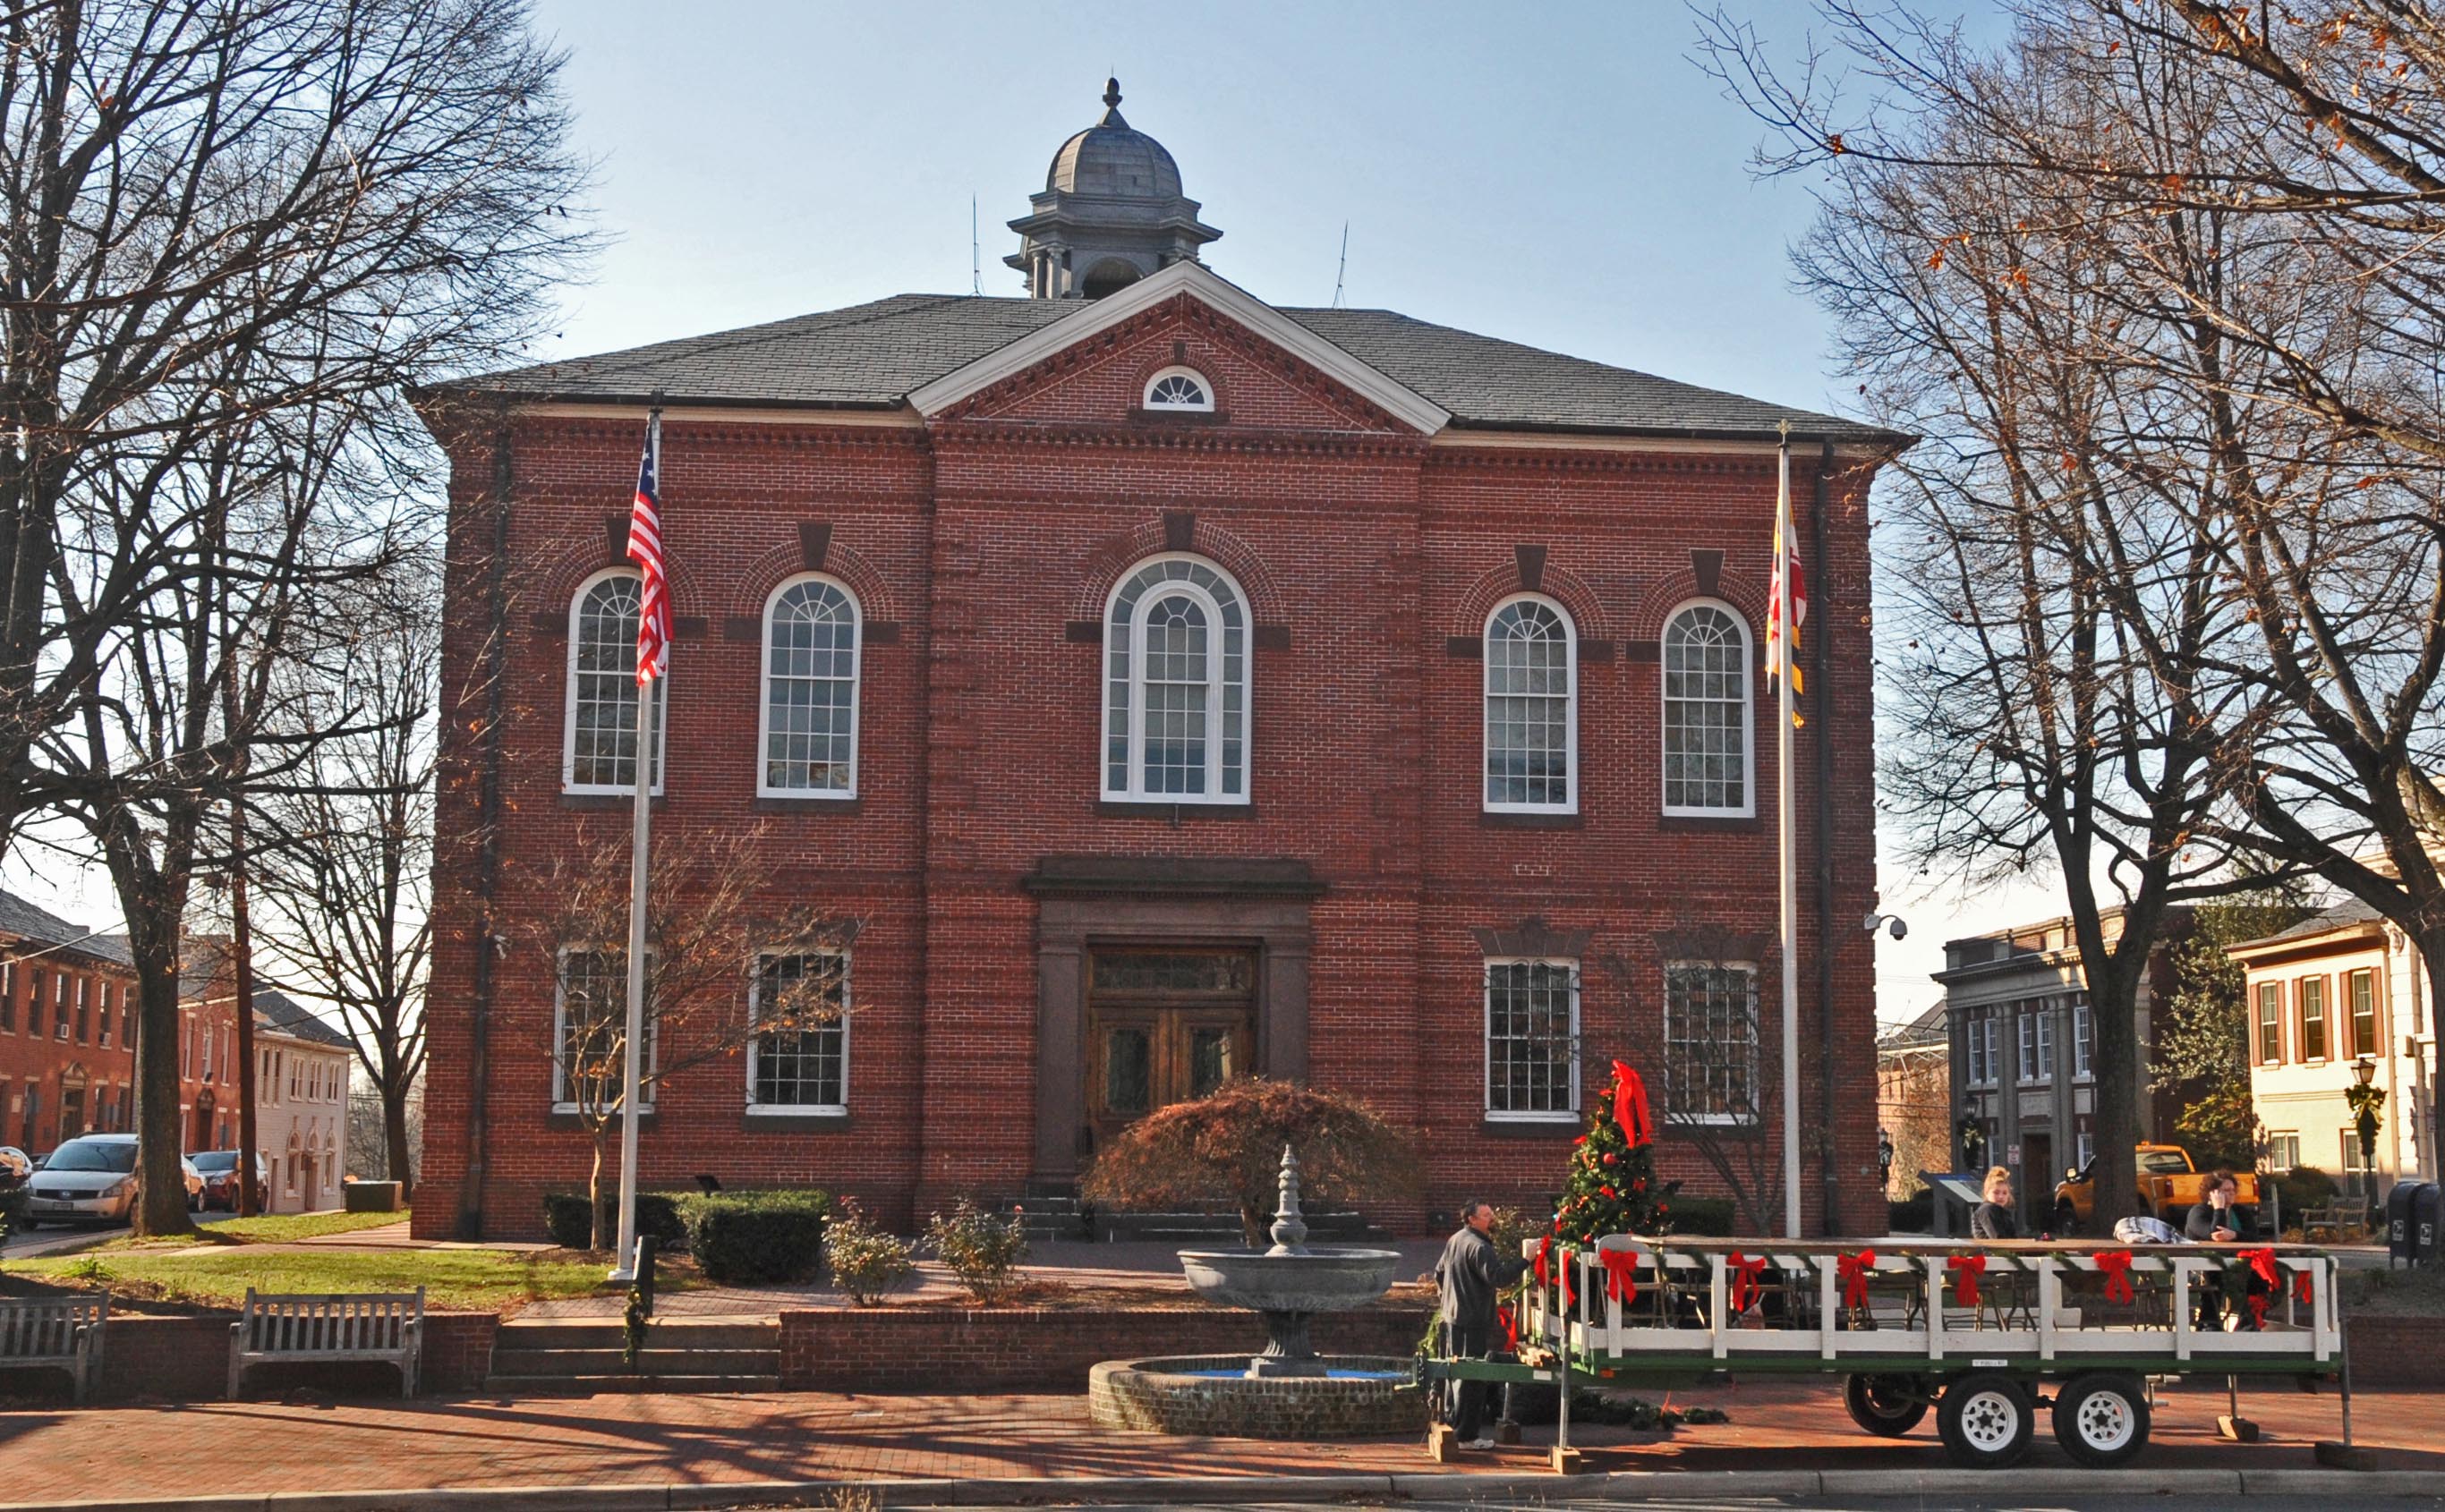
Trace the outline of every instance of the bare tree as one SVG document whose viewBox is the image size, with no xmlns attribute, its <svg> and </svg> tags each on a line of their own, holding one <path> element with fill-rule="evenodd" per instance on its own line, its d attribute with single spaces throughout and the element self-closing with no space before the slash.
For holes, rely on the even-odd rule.
<svg viewBox="0 0 2445 1512">
<path fill-rule="evenodd" d="M 769 1055 L 800 1051 L 799 1037 L 824 1034 L 849 1013 L 849 951 L 863 924 L 795 905 L 765 912 L 773 879 L 760 829 L 719 840 L 689 830 L 657 834 L 647 880 L 647 946 L 639 1097 L 646 1105 L 669 1079 L 700 1066 L 737 1058 L 759 1039 Z M 549 1049 L 557 1102 L 569 1106 L 592 1141 L 588 1188 L 593 1213 L 592 1248 L 605 1249 L 617 1223 L 604 1178 L 608 1143 L 625 1110 L 627 929 L 631 845 L 625 832 L 591 842 L 582 831 L 576 846 L 554 860 L 539 881 L 550 906 L 534 919 L 530 939 L 550 960 L 557 998 L 557 1028 Z"/>
<path fill-rule="evenodd" d="M 323 601 L 331 588 L 383 567 L 428 532 L 430 449 L 401 399 L 412 382 L 506 360 L 541 325 L 550 280 L 588 245 L 555 212 L 584 182 L 566 149 L 558 55 L 532 39 L 519 0 L 58 0 L 0 14 L 0 196 L 8 213 L 0 361 L 0 844 L 40 814 L 72 814 L 99 844 L 125 914 L 139 980 L 140 1230 L 182 1230 L 176 1058 L 178 936 L 195 870 L 226 863 L 206 845 L 204 818 L 235 784 L 277 784 L 311 741 L 366 721 L 318 729 L 284 718 L 293 670 L 346 643 Z"/>
</svg>

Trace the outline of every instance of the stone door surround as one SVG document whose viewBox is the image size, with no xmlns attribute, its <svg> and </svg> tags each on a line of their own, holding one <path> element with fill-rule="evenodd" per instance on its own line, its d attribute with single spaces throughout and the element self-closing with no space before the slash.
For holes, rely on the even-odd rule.
<svg viewBox="0 0 2445 1512">
<path fill-rule="evenodd" d="M 1255 1068 L 1262 1075 L 1304 1081 L 1308 1069 L 1310 905 L 1324 889 L 1306 862 L 1294 859 L 1045 856 L 1020 885 L 1038 899 L 1038 1007 L 1033 1185 L 1066 1189 L 1079 1172 L 1086 1118 L 1087 954 L 1091 945 L 1247 945 L 1256 949 Z"/>
</svg>

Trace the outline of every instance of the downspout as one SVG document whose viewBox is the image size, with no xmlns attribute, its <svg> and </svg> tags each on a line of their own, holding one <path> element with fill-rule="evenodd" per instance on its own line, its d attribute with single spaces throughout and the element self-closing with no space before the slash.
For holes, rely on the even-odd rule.
<svg viewBox="0 0 2445 1512">
<path fill-rule="evenodd" d="M 458 1194 L 457 1234 L 463 1240 L 481 1239 L 484 1231 L 483 1188 L 487 1178 L 489 1055 L 496 953 L 495 910 L 498 878 L 506 678 L 507 581 L 513 471 L 511 430 L 505 402 L 496 424 L 492 498 L 493 540 L 486 570 L 489 628 L 483 653 L 485 718 L 480 755 L 474 972 L 471 985 L 469 1073 L 464 1167 Z"/>
<path fill-rule="evenodd" d="M 1833 744 L 1831 723 L 1835 703 L 1829 684 L 1829 646 L 1832 613 L 1822 612 L 1811 653 L 1812 706 L 1817 725 L 1814 749 L 1818 930 L 1818 1018 L 1820 1041 L 1817 1083 L 1819 1115 L 1824 1122 L 1824 1136 L 1820 1142 L 1820 1222 L 1827 1238 L 1840 1233 L 1838 1171 L 1834 1135 L 1835 1105 L 1832 1093 L 1835 1038 L 1833 1025 L 1835 984 L 1836 923 L 1834 913 Z M 1820 604 L 1831 604 L 1825 520 L 1836 452 L 1831 439 L 1822 440 L 1811 515 L 1810 571 Z"/>
</svg>

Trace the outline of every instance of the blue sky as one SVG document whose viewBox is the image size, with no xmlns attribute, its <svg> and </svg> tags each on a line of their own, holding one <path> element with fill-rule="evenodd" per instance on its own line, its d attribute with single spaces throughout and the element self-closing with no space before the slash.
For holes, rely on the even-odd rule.
<svg viewBox="0 0 2445 1512">
<path fill-rule="evenodd" d="M 1017 295 L 1019 278 L 999 260 L 1017 246 L 1003 223 L 1023 213 L 1059 142 L 1096 118 L 1107 72 L 1118 73 L 1129 121 L 1168 146 L 1206 220 L 1226 233 L 1205 254 L 1215 271 L 1276 304 L 1328 304 L 1345 220 L 1350 228 L 1346 303 L 1397 308 L 1421 318 L 1787 403 L 1838 408 L 1848 387 L 1825 368 L 1823 322 L 1789 286 L 1786 251 L 1812 215 L 1804 181 L 1753 181 L 1744 166 L 1759 129 L 1693 63 L 1695 21 L 1680 5 L 1652 0 L 1535 7 L 1358 3 L 1048 7 L 786 4 L 776 0 L 539 0 L 538 23 L 567 47 L 579 148 L 599 163 L 593 207 L 612 243 L 537 360 L 719 329 L 909 291 L 967 291 L 973 195 L 987 293 Z M 1897 868 L 1887 867 L 1885 895 L 1913 924 L 1908 943 L 1881 946 L 1886 1013 L 1924 1005 L 1942 939 L 2050 906 L 2043 893 L 1913 901 Z M 113 913 L 105 882 L 47 858 L 8 866 L 7 885 L 87 920 Z M 1732 4 L 1784 55 L 1799 51 L 1810 22 L 1804 5 Z"/>
</svg>

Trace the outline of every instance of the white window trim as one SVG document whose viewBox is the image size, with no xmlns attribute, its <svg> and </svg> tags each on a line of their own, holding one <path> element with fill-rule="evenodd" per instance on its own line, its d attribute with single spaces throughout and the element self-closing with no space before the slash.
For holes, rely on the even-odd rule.
<svg viewBox="0 0 2445 1512">
<path fill-rule="evenodd" d="M 552 1113 L 576 1115 L 583 1111 L 579 1102 L 565 1095 L 568 1091 L 567 1066 L 561 1050 L 566 1041 L 566 961 L 571 954 L 609 954 L 609 947 L 563 945 L 555 951 L 551 1072 Z M 659 1017 L 649 1014 L 645 1022 L 647 1042 L 643 1059 L 638 1112 L 647 1114 L 654 1112 L 656 1084 L 652 1079 L 659 1070 Z M 649 961 L 654 952 L 650 946 L 647 953 Z"/>
<path fill-rule="evenodd" d="M 580 784 L 574 781 L 579 624 L 585 600 L 597 586 L 610 578 L 626 578 L 642 582 L 642 574 L 634 566 L 607 568 L 588 575 L 569 596 L 565 654 L 562 791 L 569 795 L 633 794 L 633 785 Z M 663 796 L 667 771 L 668 715 L 664 678 L 656 678 L 650 686 L 656 735 L 651 795 Z"/>
<path fill-rule="evenodd" d="M 1105 801 L 1160 803 L 1165 805 L 1246 807 L 1253 799 L 1255 737 L 1254 700 L 1254 611 L 1243 587 L 1219 564 L 1195 552 L 1163 552 L 1138 559 L 1118 576 L 1105 601 L 1098 676 L 1100 697 L 1094 746 L 1100 794 Z M 1145 622 L 1155 602 L 1177 592 L 1190 595 L 1207 613 L 1211 628 L 1209 663 L 1214 671 L 1207 683 L 1207 792 L 1204 793 L 1149 793 L 1144 787 Z M 1240 606 L 1241 621 L 1241 793 L 1220 793 L 1222 777 L 1222 627 L 1220 603 L 1201 586 L 1189 580 L 1166 581 L 1148 588 L 1132 607 L 1129 625 L 1127 789 L 1110 787 L 1108 740 L 1111 721 L 1111 612 L 1122 591 L 1149 567 L 1175 560 L 1194 562 L 1213 572 L 1230 587 Z"/>
<path fill-rule="evenodd" d="M 1173 364 L 1160 369 L 1149 377 L 1142 388 L 1141 407 L 1152 411 L 1177 413 L 1212 413 L 1216 408 L 1216 389 L 1210 379 L 1201 370 L 1184 364 Z M 1163 380 L 1176 376 L 1186 377 L 1196 383 L 1204 397 L 1204 403 L 1192 405 L 1173 402 L 1157 403 L 1153 399 L 1153 390 Z"/>
<path fill-rule="evenodd" d="M 1577 650 L 1578 636 L 1574 617 L 1560 602 L 1541 593 L 1522 592 L 1507 596 L 1490 607 L 1480 628 L 1480 653 L 1482 664 L 1479 719 L 1481 743 L 1479 784 L 1482 812 L 1570 814 L 1578 812 L 1578 762 L 1577 725 L 1579 681 Z M 1487 725 L 1487 704 L 1494 696 L 1490 685 L 1493 670 L 1491 628 L 1494 618 L 1510 605 L 1532 602 L 1553 612 L 1560 622 L 1564 638 L 1566 684 L 1565 712 L 1566 798 L 1559 804 L 1495 802 L 1485 796 L 1489 776 L 1485 767 L 1491 737 Z"/>
<path fill-rule="evenodd" d="M 1580 1118 L 1582 1098 L 1581 1039 L 1581 986 L 1580 962 L 1575 959 L 1540 956 L 1492 956 L 1484 959 L 1481 976 L 1481 1032 L 1482 1060 L 1480 1083 L 1485 1121 L 1517 1124 L 1574 1124 Z M 1540 965 L 1560 967 L 1566 972 L 1569 985 L 1569 1015 L 1570 1073 L 1568 1108 L 1553 1111 L 1496 1111 L 1490 1104 L 1492 1064 L 1491 980 L 1494 967 L 1504 965 Z"/>
<path fill-rule="evenodd" d="M 745 1055 L 744 1107 L 751 1113 L 847 1114 L 851 1068 L 850 1028 L 853 960 L 850 949 L 827 947 L 802 950 L 759 950 L 751 955 L 749 993 L 750 1032 Z M 841 1016 L 837 1025 L 841 1036 L 841 1102 L 823 1104 L 758 1103 L 755 1098 L 760 1034 L 754 1029 L 759 1020 L 759 1002 L 764 961 L 790 956 L 830 956 L 841 960 Z"/>
<path fill-rule="evenodd" d="M 2074 1002 L 2070 1018 L 2071 1061 L 2074 1083 L 2094 1083 L 2094 1008 L 2083 999 Z"/>
<path fill-rule="evenodd" d="M 1678 603 L 1664 616 L 1658 641 L 1658 796 L 1662 797 L 1669 729 L 1663 716 L 1668 682 L 1665 675 L 1671 625 L 1688 610 L 1705 606 L 1727 614 L 1740 633 L 1742 644 L 1738 663 L 1742 670 L 1742 754 L 1744 803 L 1737 807 L 1708 807 L 1661 803 L 1661 812 L 1668 817 L 1753 818 L 1757 812 L 1757 774 L 1755 728 L 1757 679 L 1752 661 L 1756 648 L 1755 638 L 1745 616 L 1730 603 L 1717 598 L 1698 597 Z"/>
<path fill-rule="evenodd" d="M 804 571 L 785 579 L 769 594 L 762 614 L 759 648 L 758 719 L 756 752 L 756 796 L 850 801 L 858 796 L 865 632 L 863 604 L 849 585 L 830 574 Z M 782 596 L 794 587 L 811 582 L 822 583 L 840 592 L 849 607 L 853 635 L 849 677 L 849 783 L 846 789 L 774 787 L 768 781 L 771 767 L 769 744 L 774 644 L 774 616 Z"/>
<path fill-rule="evenodd" d="M 1671 973 L 1689 968 L 1745 972 L 1750 979 L 1752 1055 L 1748 1073 L 1753 1081 L 1762 1070 L 1764 1053 L 1759 994 L 1763 975 L 1757 962 L 1750 961 L 1668 960 L 1663 963 L 1665 976 L 1662 1010 L 1667 1018 L 1664 1031 L 1669 1118 L 1679 1123 L 1717 1127 L 1764 1127 L 1764 1109 L 1747 1118 L 1738 1113 L 1690 1113 L 1679 1108 L 1679 1089 L 1672 1077 L 1672 1052 L 1670 1021 Z M 1753 1084 L 1750 1089 L 1753 1102 L 1757 1090 Z"/>
</svg>

